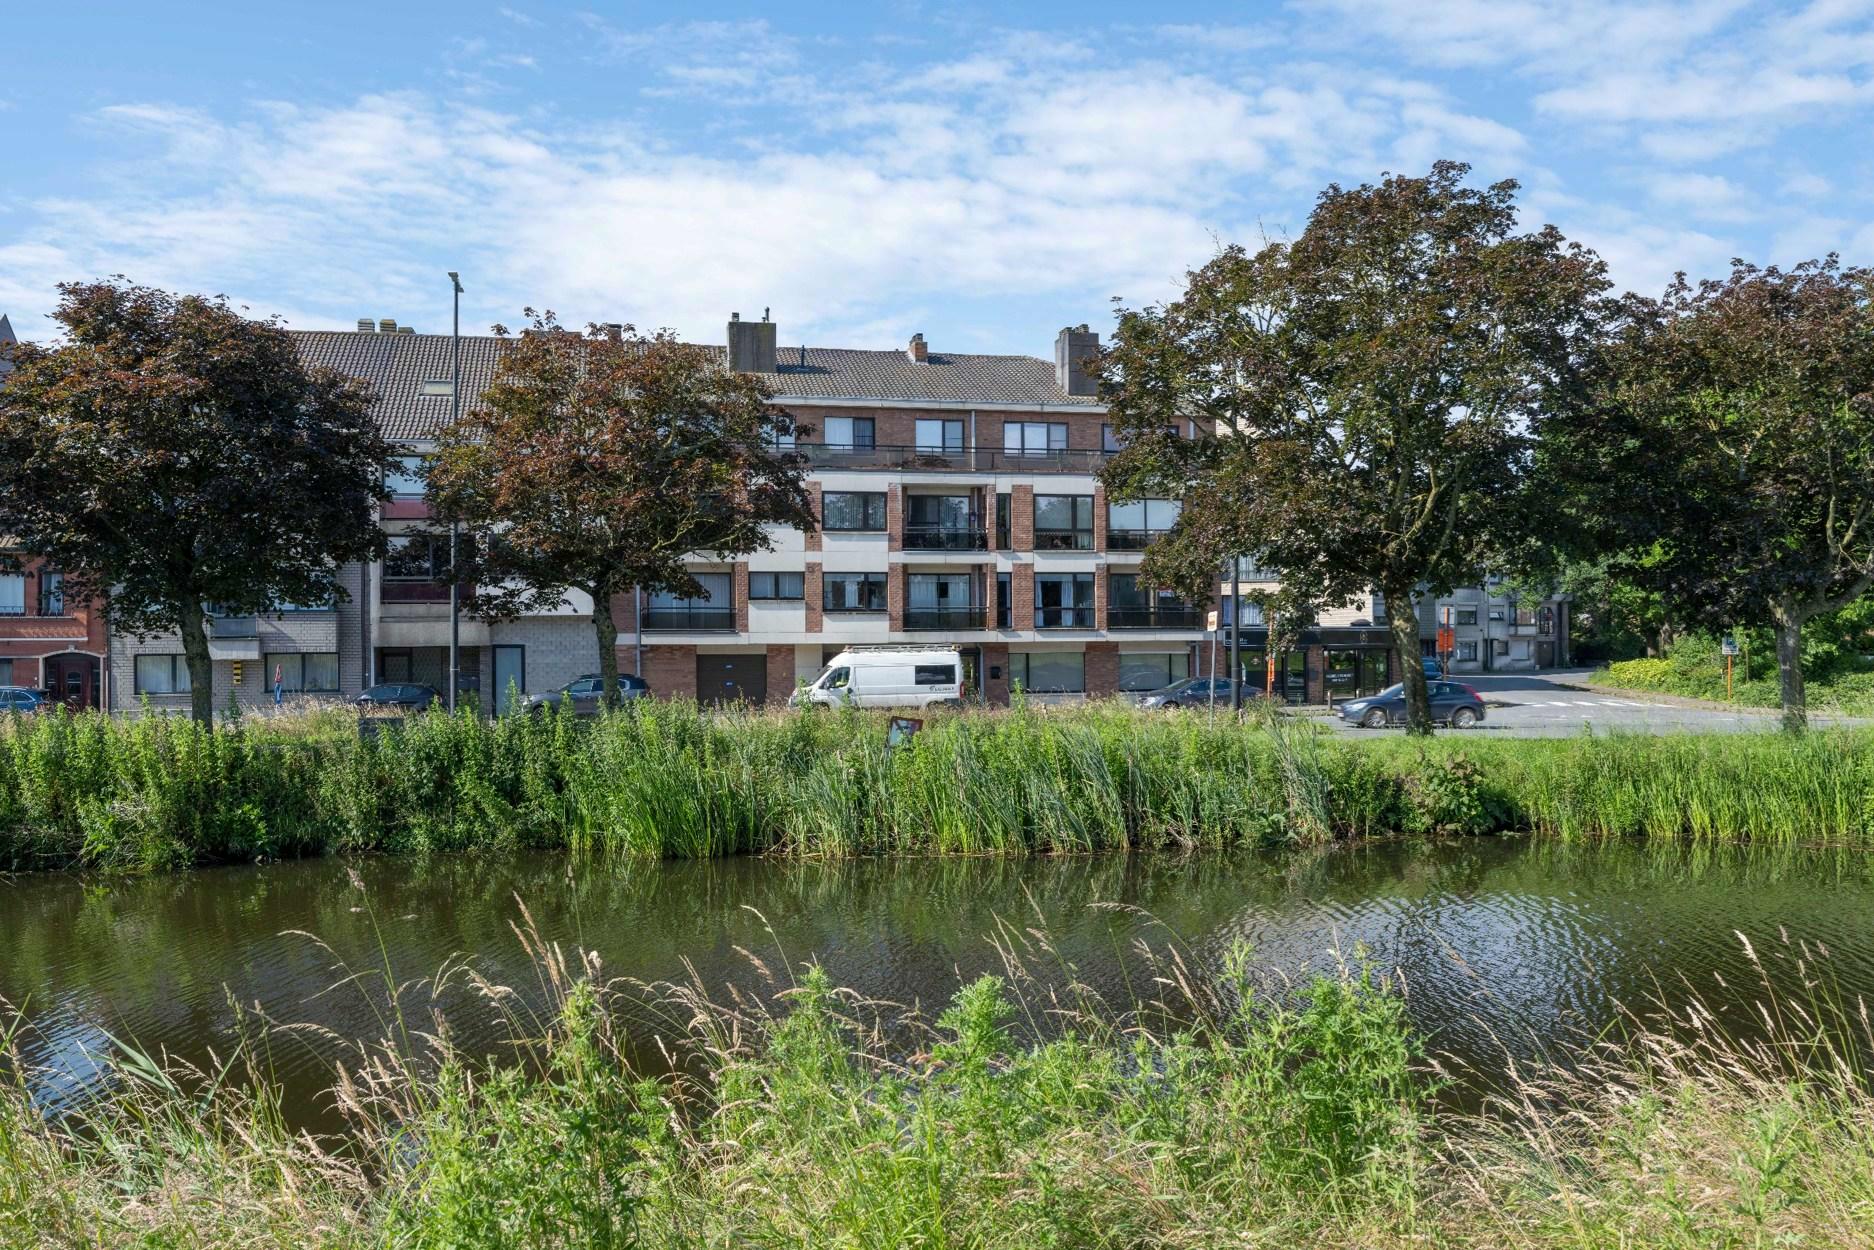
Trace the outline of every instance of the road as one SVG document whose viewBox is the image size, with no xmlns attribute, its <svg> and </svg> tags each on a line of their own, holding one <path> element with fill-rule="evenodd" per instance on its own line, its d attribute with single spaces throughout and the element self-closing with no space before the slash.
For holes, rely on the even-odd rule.
<svg viewBox="0 0 1874 1250">
<path fill-rule="evenodd" d="M 1585 725 L 1595 732 L 1673 733 L 1678 732 L 1708 733 L 1773 730 L 1778 725 L 1774 709 L 1728 709 L 1719 705 L 1661 695 L 1609 693 L 1588 686 L 1586 669 L 1517 674 L 1455 675 L 1453 679 L 1478 689 L 1487 707 L 1485 723 L 1464 733 L 1531 737 L 1564 736 L 1582 733 Z M 1873 721 L 1811 715 L 1811 724 L 1869 724 Z M 1402 731 L 1362 731 L 1330 716 L 1330 722 L 1354 734 Z"/>
</svg>

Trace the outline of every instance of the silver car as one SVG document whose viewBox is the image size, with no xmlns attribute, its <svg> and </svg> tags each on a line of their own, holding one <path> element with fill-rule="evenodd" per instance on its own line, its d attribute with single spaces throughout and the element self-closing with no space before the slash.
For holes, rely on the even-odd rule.
<svg viewBox="0 0 1874 1250">
<path fill-rule="evenodd" d="M 528 697 L 524 705 L 526 711 L 537 713 L 550 706 L 558 707 L 568 700 L 574 713 L 582 717 L 596 716 L 600 706 L 604 679 L 598 673 L 581 676 L 560 689 Z M 634 674 L 620 673 L 617 678 L 621 700 L 626 702 L 651 695 L 648 684 Z"/>
</svg>

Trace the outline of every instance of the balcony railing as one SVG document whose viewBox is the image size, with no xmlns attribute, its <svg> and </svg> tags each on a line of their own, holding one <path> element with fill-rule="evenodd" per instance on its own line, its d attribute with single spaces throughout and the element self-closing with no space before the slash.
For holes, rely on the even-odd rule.
<svg viewBox="0 0 1874 1250">
<path fill-rule="evenodd" d="M 205 617 L 206 632 L 209 638 L 216 640 L 253 639 L 258 637 L 258 618 L 253 615 L 209 615 Z"/>
<path fill-rule="evenodd" d="M 1040 629 L 1086 629 L 1094 627 L 1094 610 L 1092 606 L 1070 607 L 1039 607 L 1035 608 L 1035 628 Z"/>
<path fill-rule="evenodd" d="M 856 469 L 992 472 L 996 471 L 1092 473 L 1099 469 L 1113 453 L 1092 449 L 1067 449 L 1033 452 L 1020 452 L 989 448 L 941 449 L 911 445 L 856 445 L 799 443 L 795 450 L 811 465 Z"/>
<path fill-rule="evenodd" d="M 643 616 L 643 628 L 647 631 L 733 632 L 736 628 L 736 613 L 732 607 L 653 606 L 645 609 Z"/>
<path fill-rule="evenodd" d="M 395 603 L 446 603 L 449 598 L 449 587 L 447 583 L 424 580 L 393 580 L 387 578 L 380 585 L 380 602 L 388 604 Z"/>
<path fill-rule="evenodd" d="M 1147 606 L 1108 606 L 1108 627 L 1112 629 L 1197 629 L 1201 627 L 1197 609 L 1187 604 Z"/>
<path fill-rule="evenodd" d="M 1057 550 L 1092 550 L 1094 545 L 1093 530 L 1068 529 L 1064 530 L 1037 528 L 1034 532 L 1034 549 L 1038 551 Z"/>
<path fill-rule="evenodd" d="M 1112 551 L 1132 551 L 1143 550 L 1152 542 L 1171 531 L 1163 529 L 1108 529 L 1107 536 L 1107 550 Z"/>
<path fill-rule="evenodd" d="M 911 631 L 941 630 L 948 631 L 979 630 L 985 628 L 986 610 L 981 605 L 957 608 L 907 608 L 904 614 L 904 629 Z"/>
<path fill-rule="evenodd" d="M 987 551 L 987 530 L 977 525 L 963 527 L 939 525 L 906 525 L 903 534 L 903 548 L 912 550 Z"/>
</svg>

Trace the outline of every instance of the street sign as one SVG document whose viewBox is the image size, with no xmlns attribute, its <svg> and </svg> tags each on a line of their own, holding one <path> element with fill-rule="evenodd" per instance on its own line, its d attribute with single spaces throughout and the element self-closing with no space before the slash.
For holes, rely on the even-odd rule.
<svg viewBox="0 0 1874 1250">
<path fill-rule="evenodd" d="M 1453 628 L 1449 626 L 1440 626 L 1437 631 L 1437 637 L 1436 648 L 1439 653 L 1447 655 L 1455 650 L 1454 642 L 1455 636 Z"/>
<path fill-rule="evenodd" d="M 1740 648 L 1736 639 L 1731 636 L 1725 636 L 1721 643 L 1721 654 L 1728 656 L 1735 656 L 1740 654 Z"/>
<path fill-rule="evenodd" d="M 1220 619 L 1218 610 L 1213 608 L 1208 611 L 1206 621 L 1206 630 L 1210 632 L 1218 631 Z"/>
</svg>

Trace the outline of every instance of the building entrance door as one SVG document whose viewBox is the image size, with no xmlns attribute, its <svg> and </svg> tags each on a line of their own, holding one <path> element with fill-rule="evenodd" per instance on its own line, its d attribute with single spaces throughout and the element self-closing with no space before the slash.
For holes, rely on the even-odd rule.
<svg viewBox="0 0 1874 1250">
<path fill-rule="evenodd" d="M 45 687 L 52 696 L 74 712 L 100 707 L 101 665 L 96 657 L 74 653 L 69 653 L 48 657 L 44 661 Z"/>
<path fill-rule="evenodd" d="M 697 655 L 697 695 L 699 702 L 719 704 L 741 702 L 756 706 L 764 704 L 766 695 L 766 653 Z"/>
<path fill-rule="evenodd" d="M 1330 649 L 1325 652 L 1325 681 L 1329 703 L 1376 694 L 1387 686 L 1387 652 L 1381 649 L 1367 648 L 1345 649 Z"/>
</svg>

